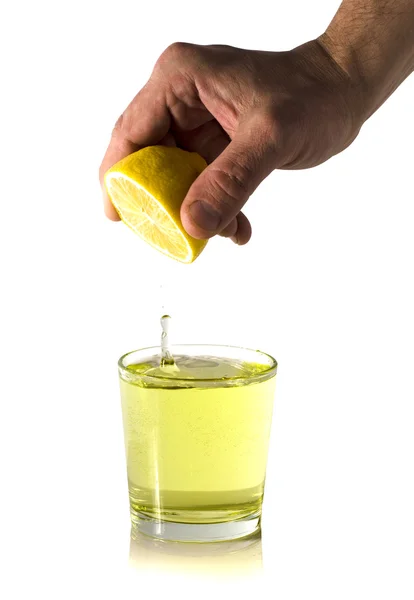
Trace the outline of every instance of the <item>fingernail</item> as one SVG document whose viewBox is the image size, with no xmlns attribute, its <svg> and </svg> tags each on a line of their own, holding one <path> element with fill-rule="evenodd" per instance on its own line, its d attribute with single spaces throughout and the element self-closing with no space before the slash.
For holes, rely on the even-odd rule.
<svg viewBox="0 0 414 600">
<path fill-rule="evenodd" d="M 238 245 L 238 240 L 236 236 L 230 236 L 230 238 L 232 241 L 233 242 Z"/>
<path fill-rule="evenodd" d="M 208 231 L 214 231 L 218 230 L 221 220 L 219 213 L 210 205 L 202 201 L 195 201 L 190 205 L 189 210 L 191 216 L 196 225 Z"/>
</svg>

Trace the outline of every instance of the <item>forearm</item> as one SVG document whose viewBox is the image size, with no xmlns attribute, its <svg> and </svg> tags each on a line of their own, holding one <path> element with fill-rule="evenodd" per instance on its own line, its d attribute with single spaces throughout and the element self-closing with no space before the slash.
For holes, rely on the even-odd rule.
<svg viewBox="0 0 414 600">
<path fill-rule="evenodd" d="M 355 94 L 355 101 L 358 105 L 362 121 L 370 117 L 414 69 L 414 0 L 344 0 L 326 32 L 319 38 L 319 42 L 348 76 Z"/>
</svg>

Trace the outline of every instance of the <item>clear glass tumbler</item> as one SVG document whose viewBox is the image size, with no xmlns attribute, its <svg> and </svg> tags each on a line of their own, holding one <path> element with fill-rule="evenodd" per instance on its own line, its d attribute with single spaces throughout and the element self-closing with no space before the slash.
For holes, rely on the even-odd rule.
<svg viewBox="0 0 414 600">
<path fill-rule="evenodd" d="M 262 506 L 277 364 L 271 356 L 258 351 L 227 346 L 197 345 L 173 345 L 170 349 L 177 364 L 160 367 L 160 348 L 147 348 L 125 354 L 119 361 L 119 369 L 132 526 L 139 532 L 159 539 L 179 541 L 215 542 L 243 538 L 259 531 Z"/>
</svg>

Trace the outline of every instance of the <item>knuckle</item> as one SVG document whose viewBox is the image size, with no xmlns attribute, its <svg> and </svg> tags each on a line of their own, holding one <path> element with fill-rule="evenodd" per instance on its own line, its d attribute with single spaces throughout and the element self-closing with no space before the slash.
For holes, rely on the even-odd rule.
<svg viewBox="0 0 414 600">
<path fill-rule="evenodd" d="M 174 42 L 167 47 L 166 52 L 173 55 L 174 56 L 181 56 L 185 54 L 188 50 L 190 48 L 193 46 L 191 43 L 183 42 Z"/>
<path fill-rule="evenodd" d="M 293 159 L 298 147 L 301 143 L 306 127 L 306 112 L 302 104 L 294 101 L 292 98 L 286 97 L 285 99 L 281 99 L 274 105 L 265 109 L 261 116 L 260 128 L 263 134 L 263 148 L 268 153 L 272 160 L 276 161 L 276 166 L 281 167 L 284 163 L 289 162 Z"/>
<path fill-rule="evenodd" d="M 280 117 L 279 111 L 277 107 L 270 107 L 265 109 L 262 115 L 261 122 L 261 130 L 262 130 L 264 139 L 267 139 L 271 146 L 275 147 L 279 147 L 281 145 L 283 136 L 283 126 Z"/>
<path fill-rule="evenodd" d="M 195 53 L 197 47 L 193 44 L 188 43 L 184 42 L 174 42 L 166 48 L 159 58 L 156 65 L 157 67 L 162 69 L 172 64 L 180 64 L 184 63 L 190 59 Z"/>
<path fill-rule="evenodd" d="M 125 120 L 125 113 L 122 113 L 117 120 L 113 128 L 112 133 L 112 138 L 118 138 L 122 132 L 124 128 Z"/>
<path fill-rule="evenodd" d="M 235 204 L 244 204 L 250 195 L 250 182 L 252 178 L 252 172 L 248 167 L 238 164 L 233 161 L 228 161 L 225 168 L 214 169 L 214 185 L 216 189 L 216 195 L 220 197 L 221 202 L 232 207 Z"/>
</svg>

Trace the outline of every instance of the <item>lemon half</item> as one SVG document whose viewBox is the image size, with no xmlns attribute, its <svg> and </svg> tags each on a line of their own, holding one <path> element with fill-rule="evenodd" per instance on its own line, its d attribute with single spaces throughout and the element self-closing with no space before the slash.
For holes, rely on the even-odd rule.
<svg viewBox="0 0 414 600">
<path fill-rule="evenodd" d="M 184 263 L 192 263 L 206 246 L 208 240 L 199 240 L 192 237 L 186 232 L 181 222 L 180 213 L 181 205 L 191 185 L 200 173 L 206 168 L 207 164 L 199 154 L 185 151 L 175 147 L 151 146 L 140 150 L 124 158 L 107 171 L 104 177 L 105 186 L 111 201 L 123 222 L 149 244 L 164 254 Z"/>
</svg>

